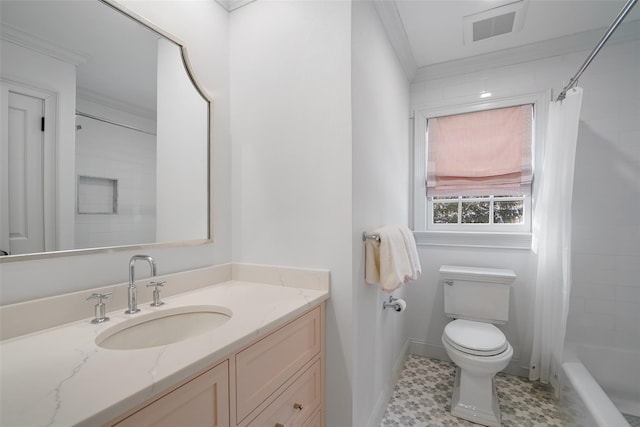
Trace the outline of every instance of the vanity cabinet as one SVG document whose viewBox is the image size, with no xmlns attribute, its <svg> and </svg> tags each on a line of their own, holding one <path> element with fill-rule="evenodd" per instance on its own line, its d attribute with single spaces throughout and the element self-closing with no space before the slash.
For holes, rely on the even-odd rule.
<svg viewBox="0 0 640 427">
<path fill-rule="evenodd" d="M 159 398 L 116 424 L 117 427 L 173 427 L 183 425 L 193 427 L 225 427 L 230 425 L 229 408 L 229 362 L 226 360 L 169 393 Z"/>
<path fill-rule="evenodd" d="M 174 427 L 180 425 L 196 426 L 255 427 L 323 427 L 324 364 L 323 358 L 324 338 L 324 302 L 262 338 L 251 343 L 226 358 L 208 370 L 169 392 L 156 398 L 125 418 L 119 416 L 110 426 L 125 427 L 158 426 Z"/>
</svg>

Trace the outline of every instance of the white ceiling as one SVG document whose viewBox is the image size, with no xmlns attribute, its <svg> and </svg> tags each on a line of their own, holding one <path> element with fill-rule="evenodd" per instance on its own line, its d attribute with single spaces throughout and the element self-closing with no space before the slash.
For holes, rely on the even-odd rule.
<svg viewBox="0 0 640 427">
<path fill-rule="evenodd" d="M 524 22 L 521 31 L 502 35 L 472 43 L 464 43 L 463 17 L 512 3 L 514 0 L 376 0 L 374 3 L 410 79 L 418 72 L 465 59 L 472 58 L 525 46 L 546 45 L 537 52 L 548 53 L 550 48 L 558 45 L 558 40 L 572 34 L 590 32 L 591 36 L 584 48 L 592 48 L 626 3 L 624 0 L 520 0 L 525 6 Z M 0 0 L 3 31 L 12 27 L 80 55 L 78 68 L 79 86 L 97 88 L 114 97 L 153 110 L 155 106 L 155 78 L 149 78 L 154 74 L 156 33 L 134 23 L 103 4 L 90 1 L 64 0 Z M 224 3 L 231 10 L 245 5 L 255 0 L 216 0 Z M 635 21 L 640 25 L 640 6 L 636 6 L 626 18 L 625 23 Z"/>
<path fill-rule="evenodd" d="M 405 68 L 424 69 L 452 61 L 493 53 L 524 46 L 539 45 L 546 43 L 550 46 L 554 45 L 554 40 L 579 33 L 591 32 L 591 40 L 597 31 L 597 42 L 625 5 L 626 1 L 620 0 L 521 0 L 525 10 L 522 30 L 489 38 L 476 42 L 464 43 L 464 17 L 498 7 L 513 3 L 513 0 L 383 0 L 375 4 L 398 52 L 404 57 Z M 640 20 L 640 6 L 636 6 L 627 16 L 625 23 Z"/>
</svg>

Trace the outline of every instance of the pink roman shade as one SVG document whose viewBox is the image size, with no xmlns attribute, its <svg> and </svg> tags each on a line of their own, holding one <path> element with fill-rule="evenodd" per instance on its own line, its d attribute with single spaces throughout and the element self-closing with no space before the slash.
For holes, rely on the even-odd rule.
<svg viewBox="0 0 640 427">
<path fill-rule="evenodd" d="M 433 118 L 428 119 L 427 196 L 437 196 L 512 195 L 529 193 L 532 179 L 532 167 L 531 152 L 533 105 L 522 105 L 518 106 Z"/>
</svg>

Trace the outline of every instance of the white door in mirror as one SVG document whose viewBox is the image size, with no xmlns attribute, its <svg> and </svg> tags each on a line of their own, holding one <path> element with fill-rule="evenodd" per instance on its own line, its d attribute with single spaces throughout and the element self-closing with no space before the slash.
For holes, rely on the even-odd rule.
<svg viewBox="0 0 640 427">
<path fill-rule="evenodd" d="M 2 249 L 12 254 L 21 254 L 45 251 L 44 228 L 44 194 L 42 165 L 45 160 L 44 155 L 43 133 L 41 122 L 44 116 L 44 99 L 8 91 L 8 139 L 2 141 L 3 151 L 8 153 L 7 164 L 2 164 L 0 169 L 8 168 L 8 176 L 7 188 L 3 188 L 2 192 L 8 192 L 8 203 L 2 203 L 1 218 L 8 222 L 9 228 L 8 236 L 3 236 Z"/>
</svg>

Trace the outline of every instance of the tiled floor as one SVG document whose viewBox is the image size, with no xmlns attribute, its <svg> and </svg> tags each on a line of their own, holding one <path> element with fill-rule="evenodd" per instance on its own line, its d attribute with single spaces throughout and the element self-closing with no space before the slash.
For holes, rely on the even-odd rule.
<svg viewBox="0 0 640 427">
<path fill-rule="evenodd" d="M 450 414 L 450 404 L 455 374 L 455 365 L 449 362 L 410 355 L 405 365 L 380 427 L 395 426 L 399 427 L 456 426 L 476 426 L 476 424 L 456 418 Z M 524 378 L 500 373 L 496 377 L 496 385 L 502 416 L 503 427 L 525 427 L 529 426 L 560 427 L 568 425 L 567 419 L 563 412 L 556 404 L 550 388 L 538 382 L 531 382 Z"/>
</svg>

